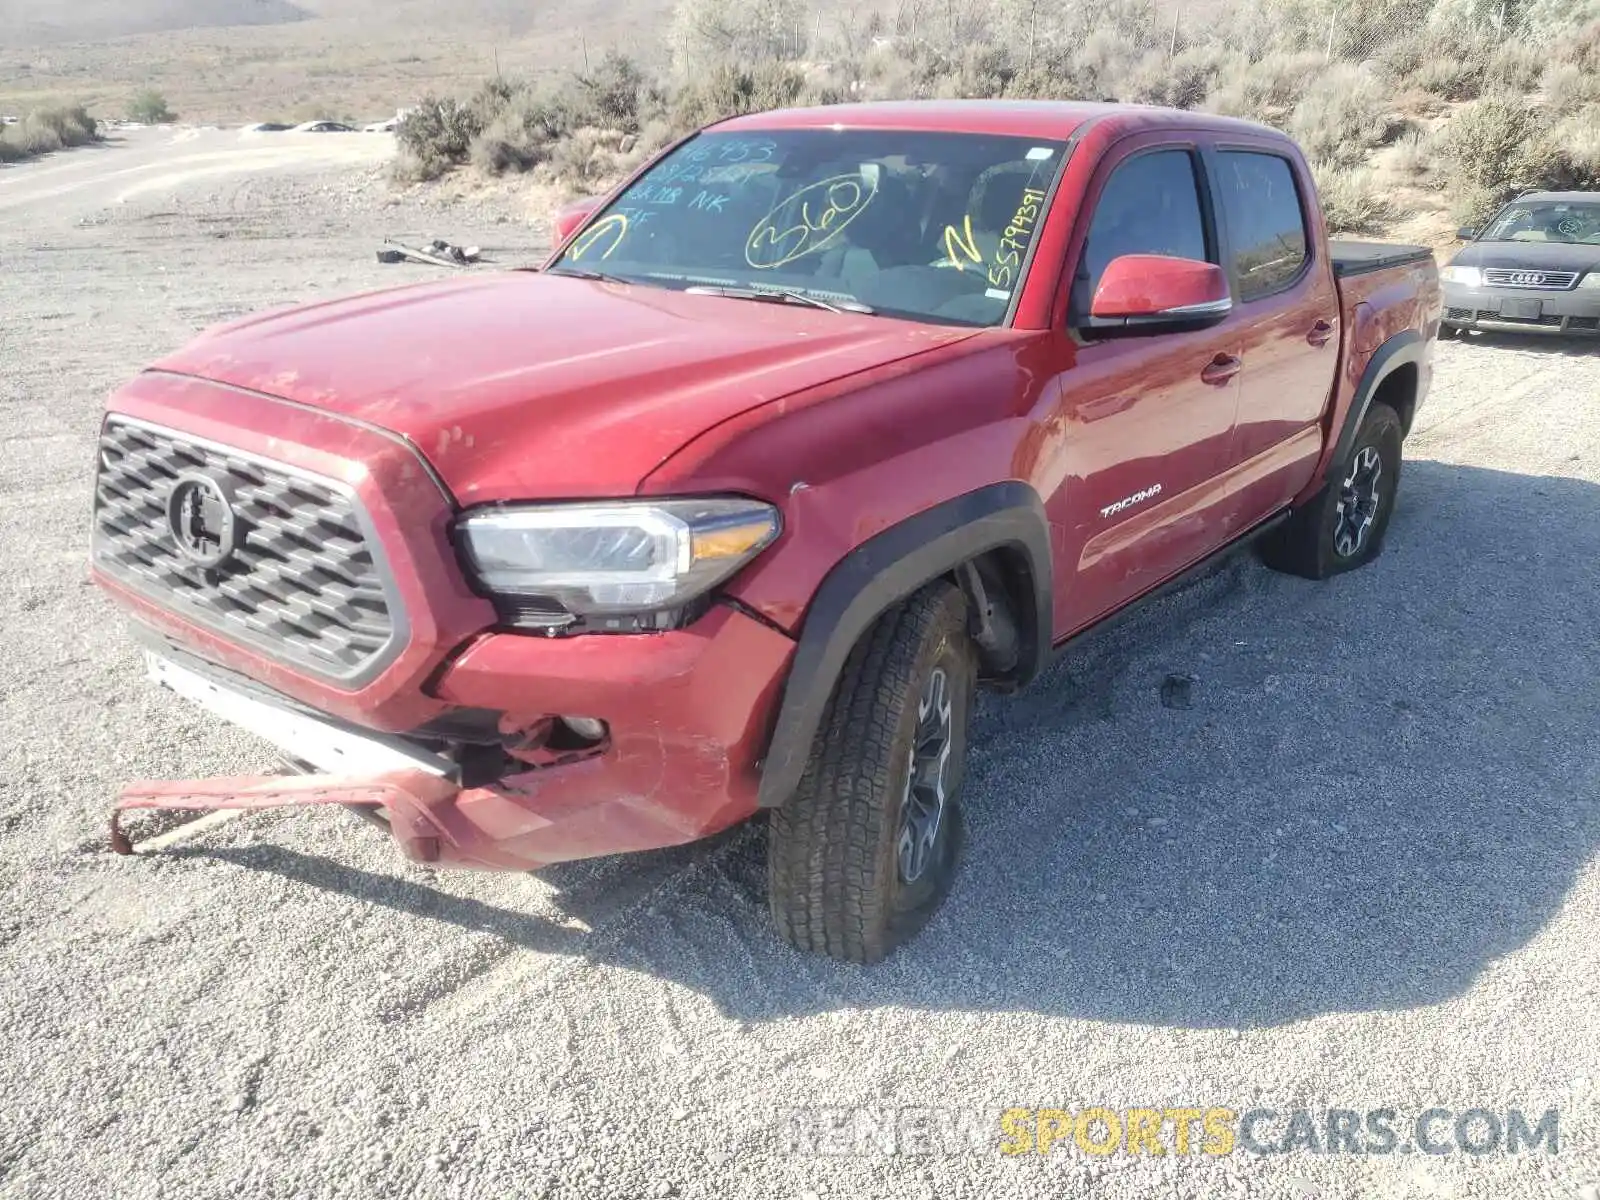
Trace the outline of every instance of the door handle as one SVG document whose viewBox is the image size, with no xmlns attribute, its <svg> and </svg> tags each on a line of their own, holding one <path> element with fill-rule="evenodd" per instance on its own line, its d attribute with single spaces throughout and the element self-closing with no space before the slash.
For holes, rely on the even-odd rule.
<svg viewBox="0 0 1600 1200">
<path fill-rule="evenodd" d="M 1319 319 L 1313 325 L 1307 336 L 1307 341 L 1314 347 L 1320 348 L 1326 345 L 1332 338 L 1334 331 L 1333 325 L 1329 321 Z"/>
<path fill-rule="evenodd" d="M 1202 370 L 1201 379 L 1207 385 L 1220 386 L 1226 384 L 1239 374 L 1243 366 L 1242 360 L 1235 356 L 1220 353 Z"/>
</svg>

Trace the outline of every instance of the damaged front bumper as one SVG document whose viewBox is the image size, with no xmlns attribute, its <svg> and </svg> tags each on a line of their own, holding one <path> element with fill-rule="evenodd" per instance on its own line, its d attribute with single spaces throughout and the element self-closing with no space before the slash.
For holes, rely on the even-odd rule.
<svg viewBox="0 0 1600 1200">
<path fill-rule="evenodd" d="M 730 607 L 719 606 L 689 629 L 635 637 L 540 638 L 510 633 L 486 633 L 452 660 L 428 690 L 458 712 L 498 714 L 503 743 L 491 756 L 503 769 L 485 770 L 486 748 L 379 732 L 315 713 L 282 696 L 153 650 L 145 655 L 150 679 L 316 770 L 316 774 L 133 783 L 125 789 L 113 813 L 112 846 L 122 854 L 135 850 L 121 825 L 123 814 L 140 809 L 220 810 L 339 804 L 382 814 L 400 851 L 416 862 L 506 870 L 529 870 L 561 861 L 682 844 L 725 830 L 756 811 L 761 757 L 794 644 L 788 637 Z M 565 754 L 526 744 L 527 731 L 560 713 L 579 713 L 605 722 L 606 739 L 582 752 Z"/>
</svg>

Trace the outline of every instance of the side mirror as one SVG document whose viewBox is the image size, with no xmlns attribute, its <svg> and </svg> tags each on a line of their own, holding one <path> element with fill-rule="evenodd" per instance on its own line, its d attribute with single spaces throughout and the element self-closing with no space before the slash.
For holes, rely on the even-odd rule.
<svg viewBox="0 0 1600 1200">
<path fill-rule="evenodd" d="M 554 220 L 554 242 L 558 246 L 566 242 L 593 214 L 601 204 L 601 199 L 596 197 L 586 197 L 570 203 L 558 210 Z"/>
<path fill-rule="evenodd" d="M 1198 330 L 1218 324 L 1228 317 L 1233 307 L 1228 277 L 1220 266 L 1188 259 L 1153 255 L 1129 255 L 1116 258 L 1104 269 L 1084 330 L 1101 337 L 1150 335 Z"/>
<path fill-rule="evenodd" d="M 1469 227 L 1463 227 L 1457 230 L 1456 235 L 1459 241 L 1468 242 L 1474 240 L 1477 235 L 1476 229 Z"/>
</svg>

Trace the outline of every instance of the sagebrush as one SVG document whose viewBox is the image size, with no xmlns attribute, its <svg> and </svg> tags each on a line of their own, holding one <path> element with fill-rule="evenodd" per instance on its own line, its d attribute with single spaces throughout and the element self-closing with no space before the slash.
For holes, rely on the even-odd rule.
<svg viewBox="0 0 1600 1200">
<path fill-rule="evenodd" d="M 20 160 L 100 140 L 101 135 L 98 122 L 81 106 L 39 108 L 27 114 L 14 124 L 4 126 L 0 131 L 0 162 Z"/>
<path fill-rule="evenodd" d="M 1232 0 L 1205 21 L 1156 19 L 1144 0 L 1095 0 L 1051 7 L 1034 0 L 901 0 L 892 14 L 847 12 L 826 28 L 801 0 L 680 0 L 659 70 L 613 51 L 592 68 L 545 87 L 496 78 L 468 98 L 429 97 L 401 124 L 400 174 L 422 180 L 469 162 L 490 173 L 535 171 L 572 192 L 601 190 L 675 138 L 729 115 L 793 105 L 910 98 L 1059 98 L 1198 108 L 1276 126 L 1296 136 L 1316 168 L 1333 225 L 1351 231 L 1376 229 L 1400 213 L 1388 177 L 1449 194 L 1463 219 L 1476 219 L 1519 188 L 1580 186 L 1595 175 L 1600 122 L 1600 0 Z M 1372 165 L 1379 152 L 1395 143 L 1386 176 Z"/>
</svg>

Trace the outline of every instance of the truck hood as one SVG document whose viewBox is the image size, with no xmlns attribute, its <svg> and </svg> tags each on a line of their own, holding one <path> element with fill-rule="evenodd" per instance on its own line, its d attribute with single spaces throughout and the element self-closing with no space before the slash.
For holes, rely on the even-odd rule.
<svg viewBox="0 0 1600 1200">
<path fill-rule="evenodd" d="M 583 498 L 632 494 L 651 471 L 698 434 L 750 408 L 856 373 L 972 337 L 978 329 L 933 326 L 877 317 L 513 271 L 384 291 L 249 318 L 211 330 L 152 369 L 196 376 L 339 414 L 398 433 L 418 446 L 462 504 L 521 499 Z"/>
</svg>

